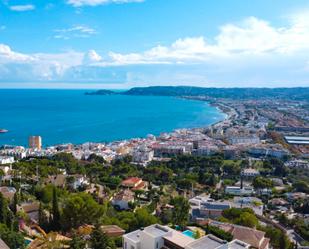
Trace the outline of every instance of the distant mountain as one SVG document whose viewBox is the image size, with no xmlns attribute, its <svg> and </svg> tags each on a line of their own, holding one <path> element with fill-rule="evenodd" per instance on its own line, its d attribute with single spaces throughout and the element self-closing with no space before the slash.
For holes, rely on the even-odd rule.
<svg viewBox="0 0 309 249">
<path fill-rule="evenodd" d="M 116 92 L 109 90 L 103 90 L 105 89 L 91 92 L 87 92 L 84 94 L 89 95 L 112 95 L 117 94 Z"/>
<path fill-rule="evenodd" d="M 179 86 L 155 86 L 151 87 L 136 87 L 124 92 L 118 93 L 106 90 L 101 90 L 89 94 L 94 95 L 106 95 L 115 94 L 132 95 L 155 96 L 203 96 L 211 98 L 222 98 L 245 99 L 268 98 L 299 100 L 305 100 L 309 101 L 309 88 L 302 87 L 292 88 L 205 88 L 201 87 Z"/>
</svg>

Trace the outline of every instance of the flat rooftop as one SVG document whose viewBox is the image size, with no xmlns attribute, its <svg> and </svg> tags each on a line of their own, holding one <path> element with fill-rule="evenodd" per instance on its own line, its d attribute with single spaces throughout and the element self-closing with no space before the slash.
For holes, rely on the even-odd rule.
<svg viewBox="0 0 309 249">
<path fill-rule="evenodd" d="M 288 140 L 307 141 L 309 142 L 309 137 L 301 136 L 285 136 L 285 139 Z"/>
<path fill-rule="evenodd" d="M 227 242 L 216 237 L 211 235 L 208 235 L 199 239 L 194 242 L 192 242 L 189 246 L 188 244 L 188 249 L 214 249 L 218 248 L 223 245 L 227 243 Z"/>
<path fill-rule="evenodd" d="M 173 232 L 166 235 L 163 238 L 173 243 L 174 244 L 178 245 L 182 247 L 184 247 L 191 243 L 195 241 L 194 239 L 181 233 L 177 231 L 173 231 Z"/>
<path fill-rule="evenodd" d="M 159 225 L 156 224 L 156 225 L 149 226 L 144 229 L 143 231 L 149 234 L 154 237 L 157 237 L 166 235 L 171 229 L 167 227 Z"/>
<path fill-rule="evenodd" d="M 140 234 L 141 230 L 138 230 L 134 231 L 130 233 L 124 235 L 125 237 L 135 242 L 136 243 L 140 241 Z"/>
<path fill-rule="evenodd" d="M 231 249 L 244 249 L 249 248 L 250 245 L 242 241 L 236 240 L 234 240 L 228 244 L 228 248 Z"/>
</svg>

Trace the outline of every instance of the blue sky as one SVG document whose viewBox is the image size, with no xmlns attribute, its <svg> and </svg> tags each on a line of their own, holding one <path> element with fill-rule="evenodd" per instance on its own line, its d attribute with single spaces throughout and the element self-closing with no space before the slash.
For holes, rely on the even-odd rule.
<svg viewBox="0 0 309 249">
<path fill-rule="evenodd" d="M 13 0 L 0 0 L 0 87 L 97 88 L 126 88 L 134 86 L 159 85 L 190 85 L 228 87 L 238 86 L 250 86 L 254 87 L 265 86 L 273 87 L 282 86 L 309 86 L 309 4 L 307 0 L 222 0 L 218 1 L 202 0 L 59 0 L 55 1 Z"/>
</svg>

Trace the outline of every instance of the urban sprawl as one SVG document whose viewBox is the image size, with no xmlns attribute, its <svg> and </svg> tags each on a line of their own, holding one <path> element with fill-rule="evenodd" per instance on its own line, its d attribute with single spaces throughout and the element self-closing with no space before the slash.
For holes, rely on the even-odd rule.
<svg viewBox="0 0 309 249">
<path fill-rule="evenodd" d="M 43 148 L 41 136 L 29 137 L 29 147 L 3 145 L 0 151 L 1 184 L 0 191 L 0 248 L 76 248 L 171 249 L 260 248 L 309 248 L 309 103 L 304 100 L 292 100 L 269 98 L 251 99 L 211 98 L 204 96 L 181 96 L 185 98 L 208 101 L 226 114 L 226 119 L 208 127 L 176 130 L 170 133 L 107 143 L 62 144 Z"/>
</svg>

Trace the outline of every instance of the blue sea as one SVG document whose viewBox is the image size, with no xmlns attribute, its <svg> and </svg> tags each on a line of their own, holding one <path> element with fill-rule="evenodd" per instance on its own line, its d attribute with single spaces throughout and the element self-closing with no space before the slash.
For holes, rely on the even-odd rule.
<svg viewBox="0 0 309 249">
<path fill-rule="evenodd" d="M 8 133 L 0 134 L 0 145 L 8 144 L 13 145 L 27 145 L 29 135 L 41 135 L 44 146 L 66 143 L 73 143 L 78 144 L 86 142 L 106 142 L 137 137 L 144 137 L 148 134 L 158 135 L 162 132 L 169 132 L 177 128 L 183 128 L 204 127 L 223 119 L 225 115 L 205 102 L 169 97 L 137 96 L 114 95 L 108 96 L 89 96 L 84 94 L 86 90 L 4 90 L 0 91 L 0 128 L 9 130 Z"/>
</svg>

